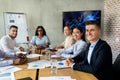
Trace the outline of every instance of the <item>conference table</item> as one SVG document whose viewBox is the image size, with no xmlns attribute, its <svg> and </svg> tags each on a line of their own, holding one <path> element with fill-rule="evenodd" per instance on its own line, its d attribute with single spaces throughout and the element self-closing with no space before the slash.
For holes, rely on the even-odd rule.
<svg viewBox="0 0 120 80">
<path fill-rule="evenodd" d="M 71 76 L 72 79 L 77 80 L 98 80 L 95 76 L 89 73 L 84 72 L 80 71 L 73 70 L 72 68 L 68 68 L 60 69 L 57 70 L 57 74 L 51 74 L 51 68 L 49 67 L 42 69 L 27 69 L 28 66 L 27 63 L 22 65 L 17 65 L 17 67 L 22 68 L 22 70 L 15 72 L 15 78 L 16 80 L 19 79 L 27 77 L 31 77 L 32 79 L 33 80 L 40 80 L 40 77 L 44 77 L 55 76 Z M 35 61 L 41 59 L 39 60 L 45 59 L 45 56 L 44 55 L 38 58 L 30 59 L 29 58 L 28 62 Z"/>
</svg>

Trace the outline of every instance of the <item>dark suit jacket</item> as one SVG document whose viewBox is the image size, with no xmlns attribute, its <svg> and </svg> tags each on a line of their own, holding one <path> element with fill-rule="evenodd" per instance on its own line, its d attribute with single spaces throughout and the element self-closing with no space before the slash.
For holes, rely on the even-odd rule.
<svg viewBox="0 0 120 80">
<path fill-rule="evenodd" d="M 100 39 L 99 40 L 94 48 L 94 50 L 93 50 L 90 62 L 90 64 L 88 63 L 87 58 L 89 47 L 90 46 L 89 44 L 85 52 L 82 53 L 74 58 L 73 58 L 75 62 L 75 63 L 73 67 L 74 70 L 78 70 L 86 72 L 91 73 L 96 76 L 99 80 L 112 80 L 112 54 L 110 46 L 104 41 Z"/>
</svg>

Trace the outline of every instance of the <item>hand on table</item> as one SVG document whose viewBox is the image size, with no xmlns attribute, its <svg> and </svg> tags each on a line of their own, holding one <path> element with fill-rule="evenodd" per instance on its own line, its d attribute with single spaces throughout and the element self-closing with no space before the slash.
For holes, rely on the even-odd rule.
<svg viewBox="0 0 120 80">
<path fill-rule="evenodd" d="M 50 51 L 50 54 L 53 55 L 56 53 L 54 51 Z"/>
<path fill-rule="evenodd" d="M 21 50 L 19 51 L 24 51 L 24 48 L 22 47 L 18 48 Z"/>
<path fill-rule="evenodd" d="M 69 58 L 67 58 L 65 64 L 70 67 L 74 64 L 74 60 Z"/>
<path fill-rule="evenodd" d="M 25 64 L 27 62 L 27 58 L 22 59 L 18 58 L 19 59 L 15 59 L 13 62 L 13 64 L 17 65 L 21 64 Z"/>
<path fill-rule="evenodd" d="M 19 58 L 26 58 L 26 54 L 20 53 L 15 55 Z"/>
</svg>

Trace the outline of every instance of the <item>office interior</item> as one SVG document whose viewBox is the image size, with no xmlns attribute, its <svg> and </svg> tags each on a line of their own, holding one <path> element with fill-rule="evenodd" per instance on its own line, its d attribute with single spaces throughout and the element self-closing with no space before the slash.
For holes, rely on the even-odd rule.
<svg viewBox="0 0 120 80">
<path fill-rule="evenodd" d="M 28 32 L 30 39 L 34 36 L 36 27 L 39 25 L 42 25 L 45 29 L 51 41 L 53 47 L 59 44 L 63 41 L 65 37 L 63 33 L 63 12 L 68 11 L 76 11 L 93 10 L 101 10 L 101 23 L 102 31 L 101 38 L 107 41 L 110 45 L 112 49 L 113 57 L 113 63 L 115 59 L 120 52 L 120 31 L 120 21 L 120 0 L 0 0 L 0 38 L 4 35 L 5 35 L 4 23 L 3 14 L 5 12 L 12 12 L 25 13 L 27 16 L 27 20 Z"/>
</svg>

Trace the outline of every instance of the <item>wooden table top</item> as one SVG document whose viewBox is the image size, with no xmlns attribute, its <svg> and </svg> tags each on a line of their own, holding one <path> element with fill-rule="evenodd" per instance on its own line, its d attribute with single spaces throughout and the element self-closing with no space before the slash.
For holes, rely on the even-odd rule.
<svg viewBox="0 0 120 80">
<path fill-rule="evenodd" d="M 57 70 L 57 74 L 51 74 L 50 71 L 51 73 L 51 68 L 45 68 L 43 69 L 39 69 L 39 71 L 38 80 L 39 80 L 40 77 L 57 76 L 70 76 L 74 79 L 79 80 L 98 80 L 95 76 L 89 73 L 87 73 L 80 71 L 73 70 L 72 68 L 60 69 Z M 22 70 L 20 71 L 15 72 L 15 78 L 16 80 L 21 78 L 30 77 L 33 79 L 31 80 L 36 80 L 36 75 L 37 69 L 27 69 L 28 65 L 26 64 L 22 65 L 18 65 L 16 66 L 22 68 Z M 38 60 L 38 57 L 37 59 L 31 60 L 30 59 L 30 63 L 32 61 Z M 43 57 L 39 58 L 41 59 L 45 58 Z"/>
<path fill-rule="evenodd" d="M 57 70 L 57 74 L 53 74 L 51 73 L 51 69 L 50 68 L 46 68 L 44 69 L 40 69 L 39 72 L 39 78 L 42 77 L 55 76 L 71 76 L 72 79 L 81 80 L 99 80 L 91 74 L 79 71 L 74 70 L 70 68 L 63 69 L 59 69 Z"/>
</svg>

